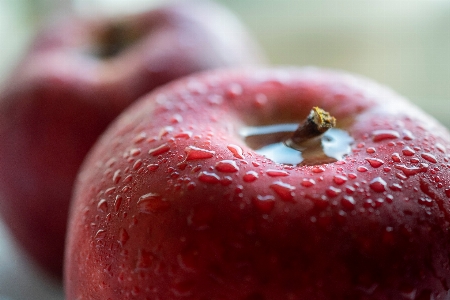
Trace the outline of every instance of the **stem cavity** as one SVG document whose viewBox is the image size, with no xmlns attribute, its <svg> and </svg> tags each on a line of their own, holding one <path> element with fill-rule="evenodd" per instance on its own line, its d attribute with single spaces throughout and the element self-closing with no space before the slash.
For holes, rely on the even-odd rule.
<svg viewBox="0 0 450 300">
<path fill-rule="evenodd" d="M 301 150 L 305 148 L 308 143 L 315 141 L 319 137 L 323 135 L 326 131 L 336 126 L 336 119 L 332 116 L 326 111 L 318 107 L 313 107 L 309 115 L 305 121 L 301 123 L 294 133 L 286 140 L 284 142 L 287 146 L 297 150 Z"/>
</svg>

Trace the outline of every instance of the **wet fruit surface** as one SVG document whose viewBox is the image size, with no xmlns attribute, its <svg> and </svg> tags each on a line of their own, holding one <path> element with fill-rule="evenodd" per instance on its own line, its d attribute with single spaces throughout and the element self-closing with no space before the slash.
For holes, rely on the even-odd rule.
<svg viewBox="0 0 450 300">
<path fill-rule="evenodd" d="M 61 278 L 68 209 L 75 177 L 86 154 L 107 126 L 129 105 L 139 97 L 159 86 L 184 75 L 212 68 L 258 63 L 264 60 L 258 47 L 251 36 L 233 14 L 219 5 L 206 1 L 185 4 L 170 4 L 137 14 L 117 18 L 102 16 L 96 18 L 65 15 L 54 21 L 37 35 L 28 52 L 7 81 L 3 83 L 0 95 L 0 185 L 1 194 L 0 211 L 3 219 L 22 248 L 37 263 L 53 275 Z M 146 145 L 145 152 L 154 158 L 172 151 L 172 144 L 166 139 L 150 144 L 146 143 L 146 135 L 139 131 L 132 141 Z M 119 190 L 131 190 L 136 178 L 125 169 L 108 171 L 112 176 L 111 185 L 127 184 Z M 127 153 L 134 162 L 129 167 L 138 172 L 143 166 L 149 170 L 157 169 L 158 163 L 148 164 L 138 158 L 143 156 L 144 150 L 135 144 Z M 161 137 L 171 133 L 171 127 L 184 121 L 180 114 L 174 113 L 167 120 L 166 126 L 157 134 Z M 187 127 L 185 131 L 176 131 L 177 139 L 191 138 Z M 105 194 L 105 201 L 99 206 L 101 211 L 113 207 Z M 118 189 L 111 194 L 118 194 Z"/>
<path fill-rule="evenodd" d="M 68 299 L 277 299 L 384 299 L 448 299 L 450 283 L 450 242 L 448 228 L 450 221 L 450 136 L 446 130 L 411 104 L 384 88 L 366 80 L 346 74 L 314 69 L 287 70 L 269 69 L 210 73 L 187 78 L 164 87 L 136 104 L 116 121 L 99 142 L 87 160 L 79 176 L 71 217 L 67 256 L 66 281 Z M 329 163 L 311 156 L 307 165 L 277 163 L 261 154 L 240 134 L 243 128 L 302 122 L 313 106 L 321 106 L 336 117 L 338 129 L 346 132 L 352 140 L 347 153 Z M 165 144 L 165 152 L 154 151 Z"/>
</svg>

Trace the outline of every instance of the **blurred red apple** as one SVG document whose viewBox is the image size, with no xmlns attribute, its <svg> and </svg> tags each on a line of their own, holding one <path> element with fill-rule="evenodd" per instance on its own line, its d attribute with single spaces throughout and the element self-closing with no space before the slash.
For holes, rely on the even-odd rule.
<svg viewBox="0 0 450 300">
<path fill-rule="evenodd" d="M 98 142 L 84 163 L 77 181 L 70 217 L 65 270 L 66 299 L 209 299 L 264 300 L 433 299 L 448 299 L 450 283 L 450 210 L 449 133 L 433 119 L 393 92 L 368 80 L 339 72 L 307 68 L 303 69 L 255 69 L 213 72 L 189 77 L 156 90 L 133 105 L 116 120 Z M 320 125 L 332 125 L 336 119 L 337 127 L 322 131 Z M 307 121 L 297 128 L 316 105 Z"/>
<path fill-rule="evenodd" d="M 78 169 L 87 151 L 105 128 L 118 114 L 138 97 L 162 84 L 189 73 L 218 67 L 259 63 L 264 59 L 255 42 L 231 12 L 213 3 L 201 1 L 164 6 L 145 13 L 112 19 L 100 17 L 89 19 L 71 16 L 57 20 L 37 36 L 27 55 L 4 85 L 0 97 L 0 171 L 1 215 L 23 248 L 43 267 L 54 274 L 61 274 L 68 207 L 73 183 Z"/>
</svg>

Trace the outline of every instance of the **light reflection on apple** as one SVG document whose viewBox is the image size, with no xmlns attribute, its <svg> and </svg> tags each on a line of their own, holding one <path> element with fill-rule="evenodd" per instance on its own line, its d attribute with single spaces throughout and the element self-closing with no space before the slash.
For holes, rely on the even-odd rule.
<svg viewBox="0 0 450 300">
<path fill-rule="evenodd" d="M 265 126 L 245 127 L 240 129 L 239 134 L 256 153 L 260 154 L 277 163 L 291 165 L 306 165 L 322 163 L 329 163 L 341 160 L 351 151 L 351 145 L 354 141 L 345 130 L 337 128 L 331 128 L 309 146 L 305 145 L 300 151 L 287 146 L 285 141 L 297 128 L 299 124 L 293 123 L 289 124 L 278 124 Z"/>
</svg>

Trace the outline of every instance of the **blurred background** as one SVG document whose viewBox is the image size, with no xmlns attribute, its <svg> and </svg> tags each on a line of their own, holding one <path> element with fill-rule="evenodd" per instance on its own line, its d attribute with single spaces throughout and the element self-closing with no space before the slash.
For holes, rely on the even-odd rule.
<svg viewBox="0 0 450 300">
<path fill-rule="evenodd" d="M 408 98 L 450 128 L 450 1 L 445 0 L 241 0 L 217 0 L 232 10 L 253 32 L 267 53 L 270 63 L 280 65 L 312 65 L 345 70 L 366 76 L 390 87 Z M 157 0 L 0 0 L 0 81 L 5 78 L 23 54 L 36 29 L 50 16 L 57 11 L 72 8 L 79 13 L 91 13 L 101 12 L 111 14 L 136 11 L 169 1 Z M 38 271 L 22 255 L 6 231 L 0 226 L 0 300 L 12 299 L 62 299 L 61 288 Z"/>
</svg>

